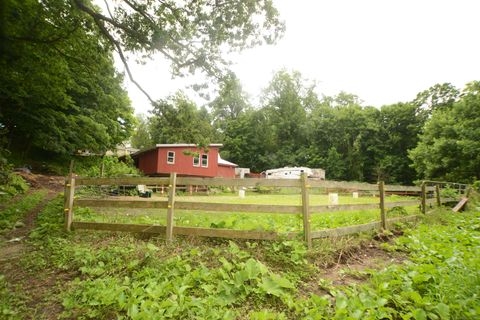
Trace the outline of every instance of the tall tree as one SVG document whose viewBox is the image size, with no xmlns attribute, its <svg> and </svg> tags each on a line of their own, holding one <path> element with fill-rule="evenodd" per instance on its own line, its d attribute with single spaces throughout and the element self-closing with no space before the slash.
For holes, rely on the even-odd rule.
<svg viewBox="0 0 480 320">
<path fill-rule="evenodd" d="M 171 61 L 173 74 L 178 75 L 199 70 L 218 79 L 224 75 L 227 63 L 221 54 L 227 50 L 235 51 L 265 43 L 273 43 L 283 34 L 284 24 L 279 19 L 278 13 L 271 0 L 251 1 L 236 0 L 224 1 L 213 0 L 195 1 L 141 1 L 137 0 L 105 1 L 106 12 L 93 5 L 90 0 L 71 0 L 76 11 L 71 14 L 81 17 L 84 22 L 91 24 L 110 42 L 121 58 L 131 79 L 133 80 L 124 52 L 133 52 L 147 58 L 158 52 Z M 135 82 L 142 91 L 144 90 Z M 150 99 L 148 93 L 144 92 Z"/>
<path fill-rule="evenodd" d="M 212 111 L 212 115 L 214 127 L 222 134 L 228 129 L 230 122 L 234 121 L 240 117 L 245 111 L 250 106 L 246 95 L 242 88 L 240 81 L 235 74 L 230 72 L 222 81 L 217 97 L 209 104 Z"/>
<path fill-rule="evenodd" d="M 112 56 L 108 44 L 102 40 L 96 29 L 92 28 L 71 11 L 71 6 L 60 1 L 39 2 L 32 0 L 19 1 L 7 0 L 3 4 L 3 25 L 1 37 L 0 74 L 0 125 L 7 130 L 10 147 L 25 150 L 34 147 L 59 153 L 70 153 L 79 149 L 86 149 L 97 152 L 105 151 L 124 140 L 131 134 L 133 116 L 128 97 L 121 85 L 123 78 L 114 69 Z"/>
<path fill-rule="evenodd" d="M 276 167 L 290 165 L 300 165 L 304 163 L 304 159 L 298 159 L 299 151 L 307 142 L 307 114 L 312 107 L 314 92 L 314 85 L 308 85 L 299 72 L 288 73 L 285 69 L 275 74 L 273 78 L 264 92 L 262 99 L 264 106 L 265 114 L 268 120 L 268 126 L 273 133 L 276 152 L 267 156 L 271 159 L 270 166 Z"/>
<path fill-rule="evenodd" d="M 444 83 L 442 84 L 436 84 L 428 89 L 421 92 L 417 94 L 416 98 L 414 99 L 413 104 L 419 108 L 419 111 L 426 113 L 426 116 L 430 116 L 432 112 L 438 109 L 443 109 L 451 107 L 455 101 L 457 101 L 460 95 L 460 91 L 456 87 L 449 83 Z"/>
<path fill-rule="evenodd" d="M 413 161 L 413 165 L 421 178 L 438 179 L 453 181 L 461 181 L 470 182 L 480 177 L 480 80 L 468 84 L 462 93 L 461 99 L 450 108 L 434 110 L 431 118 L 426 124 L 418 146 L 411 150 L 410 156 Z"/>
<path fill-rule="evenodd" d="M 182 92 L 178 93 L 165 99 L 158 101 L 155 105 L 149 122 L 151 136 L 153 143 L 189 143 L 208 144 L 211 140 L 213 136 L 213 130 L 208 111 L 204 108 L 198 109 L 194 102 L 188 99 Z"/>
<path fill-rule="evenodd" d="M 393 105 L 383 106 L 378 114 L 379 138 L 375 145 L 376 151 L 377 172 L 379 179 L 392 183 L 411 184 L 416 178 L 416 171 L 411 167 L 412 163 L 408 156 L 408 151 L 416 146 L 419 140 L 418 136 L 422 131 L 425 118 L 421 115 L 417 113 L 417 107 L 410 103 L 398 103 Z"/>
<path fill-rule="evenodd" d="M 133 133 L 130 140 L 132 147 L 140 149 L 144 149 L 149 147 L 155 144 L 152 139 L 150 134 L 149 123 L 149 119 L 143 114 L 137 114 L 136 117 L 136 125 Z"/>
</svg>

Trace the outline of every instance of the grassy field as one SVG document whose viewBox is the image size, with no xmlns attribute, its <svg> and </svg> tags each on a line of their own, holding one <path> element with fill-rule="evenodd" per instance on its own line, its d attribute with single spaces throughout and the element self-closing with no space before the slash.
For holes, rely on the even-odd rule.
<svg viewBox="0 0 480 320">
<path fill-rule="evenodd" d="M 302 214 L 249 213 L 241 212 L 215 212 L 203 211 L 175 210 L 174 220 L 176 225 L 183 226 L 221 228 L 244 230 L 261 230 L 283 232 L 297 232 L 303 230 Z M 75 212 L 75 220 L 82 221 L 153 224 L 166 225 L 166 209 L 140 209 L 108 208 L 77 208 Z M 301 205 L 301 195 L 284 194 L 280 195 L 276 194 L 270 195 L 248 194 L 244 199 L 231 195 L 199 196 L 177 196 L 176 201 L 185 201 L 240 204 Z M 312 230 L 319 230 L 378 221 L 380 217 L 378 208 L 369 210 L 341 211 L 332 213 L 312 214 L 311 222 Z M 378 203 L 379 199 L 375 197 L 365 197 L 355 198 L 345 195 L 339 195 L 339 204 L 359 204 Z M 401 215 L 415 214 L 420 212 L 417 206 L 401 208 L 396 208 L 387 212 L 387 217 L 395 217 Z M 310 196 L 310 205 L 328 205 L 328 196 L 315 194 Z M 415 199 L 410 197 L 388 196 L 385 201 L 391 202 Z M 166 197 L 155 196 L 156 199 L 166 199 Z"/>
</svg>

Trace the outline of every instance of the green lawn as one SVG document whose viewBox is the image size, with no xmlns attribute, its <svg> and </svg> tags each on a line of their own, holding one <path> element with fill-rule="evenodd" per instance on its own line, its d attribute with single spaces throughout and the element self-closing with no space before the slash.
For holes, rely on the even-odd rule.
<svg viewBox="0 0 480 320">
<path fill-rule="evenodd" d="M 297 214 L 258 213 L 197 211 L 187 210 L 175 210 L 174 220 L 176 225 L 181 226 L 221 228 L 244 230 L 264 230 L 282 232 L 297 232 L 303 229 L 302 215 Z M 151 224 L 166 225 L 166 209 L 100 208 L 76 208 L 75 213 L 75 221 L 84 221 Z M 311 220 L 312 230 L 319 230 L 378 221 L 380 217 L 378 208 L 368 210 L 345 211 L 317 214 L 313 213 Z M 244 204 L 301 205 L 300 195 L 266 195 L 250 194 L 242 199 L 237 196 L 229 195 L 201 196 L 177 196 L 176 201 L 188 201 L 218 203 Z M 339 199 L 339 204 L 355 204 L 378 203 L 379 199 L 375 197 L 362 197 L 355 199 L 351 196 L 341 195 Z M 387 211 L 387 217 L 392 217 L 400 215 L 420 213 L 417 206 Z M 328 195 L 311 195 L 310 200 L 311 205 L 328 205 Z M 390 202 L 415 199 L 410 197 L 388 196 L 385 201 Z M 166 197 L 154 196 L 157 198 L 166 199 Z"/>
</svg>

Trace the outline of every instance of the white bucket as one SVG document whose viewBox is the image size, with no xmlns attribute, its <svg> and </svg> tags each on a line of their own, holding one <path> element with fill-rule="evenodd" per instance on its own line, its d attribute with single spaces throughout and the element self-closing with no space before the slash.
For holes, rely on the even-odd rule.
<svg viewBox="0 0 480 320">
<path fill-rule="evenodd" d="M 338 193 L 329 193 L 328 195 L 329 201 L 329 205 L 338 205 L 339 202 L 338 197 Z"/>
</svg>

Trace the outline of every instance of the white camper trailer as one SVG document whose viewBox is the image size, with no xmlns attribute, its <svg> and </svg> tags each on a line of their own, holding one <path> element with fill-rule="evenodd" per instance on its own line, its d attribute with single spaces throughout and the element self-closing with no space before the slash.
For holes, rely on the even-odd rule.
<svg viewBox="0 0 480 320">
<path fill-rule="evenodd" d="M 325 171 L 321 169 L 311 169 L 307 167 L 283 167 L 285 168 L 271 169 L 265 171 L 265 177 L 268 179 L 299 179 L 303 173 L 306 173 L 309 178 L 315 178 L 325 180 Z"/>
<path fill-rule="evenodd" d="M 300 178 L 302 173 L 306 173 L 308 175 L 306 176 L 311 176 L 313 173 L 311 169 L 306 167 L 283 167 L 285 168 L 280 168 L 276 169 L 266 170 L 265 173 L 267 179 L 298 179 Z"/>
</svg>

